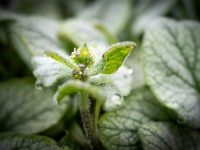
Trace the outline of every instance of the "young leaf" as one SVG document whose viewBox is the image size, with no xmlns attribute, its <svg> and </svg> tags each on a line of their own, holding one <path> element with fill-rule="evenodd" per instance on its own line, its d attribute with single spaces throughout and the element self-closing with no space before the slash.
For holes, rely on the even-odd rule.
<svg viewBox="0 0 200 150">
<path fill-rule="evenodd" d="M 52 51 L 44 51 L 45 55 L 48 57 L 50 57 L 59 62 L 71 68 L 72 69 L 74 69 L 79 70 L 79 66 L 74 62 L 73 61 L 69 56 L 63 53 L 59 53 Z"/>
<path fill-rule="evenodd" d="M 58 90 L 54 96 L 54 101 L 56 104 L 60 103 L 61 100 L 68 94 L 70 94 L 78 92 L 84 91 L 88 93 L 97 100 L 101 102 L 101 103 L 105 101 L 105 97 L 103 93 L 96 87 L 87 83 L 83 82 L 76 80 L 78 81 L 69 81 L 60 86 Z"/>
<path fill-rule="evenodd" d="M 91 67 L 86 70 L 85 71 L 85 75 L 90 76 L 94 76 L 100 74 L 103 70 L 106 63 L 105 59 L 101 58 L 99 59 L 101 60 L 96 61 Z"/>
<path fill-rule="evenodd" d="M 68 109 L 69 105 L 69 99 L 67 98 L 57 107 L 53 104 L 52 99 L 54 91 L 50 89 L 41 91 L 35 89 L 34 85 L 34 81 L 29 79 L 18 79 L 9 81 L 0 84 L 0 132 L 18 132 L 31 134 L 34 133 L 38 133 L 47 129 L 57 124 L 64 115 Z"/>
<path fill-rule="evenodd" d="M 145 34 L 143 48 L 143 65 L 147 82 L 153 90 L 157 98 L 162 102 L 168 107 L 175 110 L 179 115 L 179 120 L 184 123 L 192 127 L 196 128 L 200 128 L 200 105 L 199 101 L 200 97 L 200 51 L 200 24 L 196 22 L 187 21 L 181 22 L 177 22 L 173 20 L 165 19 L 159 19 L 154 22 L 146 32 Z"/>
<path fill-rule="evenodd" d="M 127 98 L 124 102 L 120 108 L 114 111 L 106 113 L 100 118 L 99 125 L 99 136 L 100 140 L 104 146 L 108 149 L 112 149 L 119 150 L 123 149 L 130 150 L 136 150 L 141 149 L 141 145 L 139 137 L 137 133 L 139 127 L 143 124 L 154 120 L 158 121 L 159 120 L 163 120 L 165 121 L 171 119 L 170 115 L 166 109 L 166 108 L 162 106 L 159 102 L 155 100 L 154 96 L 151 93 L 147 88 L 137 90 L 132 93 L 132 95 Z"/>
<path fill-rule="evenodd" d="M 192 150 L 199 149 L 200 145 L 200 133 L 194 130 L 184 127 L 182 127 L 167 123 L 148 123 L 139 128 L 139 132 L 140 138 L 141 136 L 142 143 L 144 150 Z"/>
<path fill-rule="evenodd" d="M 105 74 L 109 74 L 113 73 L 121 66 L 125 59 L 130 53 L 132 49 L 136 47 L 136 44 L 133 42 L 123 42 L 121 43 L 115 44 L 110 47 L 103 55 L 103 57 L 106 61 L 106 63 L 104 69 L 102 73 Z"/>
<path fill-rule="evenodd" d="M 23 149 L 36 150 L 36 149 L 40 150 L 41 149 L 46 150 L 44 149 L 53 150 L 63 150 L 62 148 L 57 145 L 55 141 L 49 138 L 43 136 L 31 135 L 13 134 L 0 134 L 0 149 L 2 150 L 6 150 Z"/>
</svg>

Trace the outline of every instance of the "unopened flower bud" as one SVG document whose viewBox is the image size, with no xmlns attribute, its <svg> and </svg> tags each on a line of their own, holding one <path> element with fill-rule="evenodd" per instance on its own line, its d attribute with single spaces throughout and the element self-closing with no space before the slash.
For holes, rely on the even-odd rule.
<svg viewBox="0 0 200 150">
<path fill-rule="evenodd" d="M 79 56 L 80 54 L 80 52 L 78 51 L 76 51 L 76 55 Z"/>
<path fill-rule="evenodd" d="M 79 65 L 80 68 L 84 68 L 85 65 L 83 64 L 79 64 Z"/>
<path fill-rule="evenodd" d="M 76 70 L 73 70 L 72 73 L 74 75 L 77 73 Z"/>
</svg>

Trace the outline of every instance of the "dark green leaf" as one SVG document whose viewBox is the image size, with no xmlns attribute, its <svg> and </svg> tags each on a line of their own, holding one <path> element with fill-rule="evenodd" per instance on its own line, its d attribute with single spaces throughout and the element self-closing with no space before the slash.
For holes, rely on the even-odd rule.
<svg viewBox="0 0 200 150">
<path fill-rule="evenodd" d="M 63 149 L 57 146 L 55 141 L 49 138 L 41 136 L 31 135 L 13 134 L 0 134 L 0 149 L 3 150 L 61 150 Z"/>
</svg>

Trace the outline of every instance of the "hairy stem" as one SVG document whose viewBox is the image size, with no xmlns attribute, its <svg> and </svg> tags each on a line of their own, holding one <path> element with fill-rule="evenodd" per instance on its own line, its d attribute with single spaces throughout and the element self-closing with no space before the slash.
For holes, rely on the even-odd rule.
<svg viewBox="0 0 200 150">
<path fill-rule="evenodd" d="M 99 101 L 96 101 L 94 110 L 93 119 L 94 119 L 93 122 L 93 126 L 95 134 L 98 135 L 98 123 L 99 115 L 101 104 Z"/>
<path fill-rule="evenodd" d="M 99 145 L 97 136 L 96 132 L 97 130 L 97 126 L 94 126 L 93 119 L 94 121 L 95 122 L 96 122 L 96 120 L 96 118 L 92 118 L 92 116 L 89 109 L 91 108 L 89 108 L 88 99 L 88 93 L 87 93 L 84 91 L 82 91 L 81 94 L 81 109 L 80 107 L 82 119 L 83 123 L 83 125 L 86 135 L 88 138 L 91 145 L 92 149 L 98 150 L 99 149 Z M 85 81 L 84 79 L 83 81 Z M 98 115 L 97 116 L 98 118 Z M 98 123 L 95 123 L 96 124 Z"/>
</svg>

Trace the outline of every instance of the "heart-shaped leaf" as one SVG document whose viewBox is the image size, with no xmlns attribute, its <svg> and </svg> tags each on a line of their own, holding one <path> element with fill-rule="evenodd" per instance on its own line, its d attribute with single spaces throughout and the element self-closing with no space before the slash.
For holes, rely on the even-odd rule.
<svg viewBox="0 0 200 150">
<path fill-rule="evenodd" d="M 103 56 L 106 61 L 106 63 L 104 69 L 102 73 L 105 74 L 110 74 L 115 72 L 123 63 L 126 57 L 130 54 L 131 50 L 135 48 L 136 46 L 137 45 L 133 42 L 120 42 L 122 43 L 115 44 L 110 47 L 104 54 Z"/>
<path fill-rule="evenodd" d="M 17 150 L 15 149 L 22 150 L 26 150 L 24 149 L 33 150 L 42 150 L 40 149 L 47 150 L 64 150 L 61 147 L 57 146 L 56 142 L 53 140 L 49 138 L 42 136 L 31 135 L 13 134 L 0 134 L 0 149 L 3 150 Z"/>
<path fill-rule="evenodd" d="M 196 22 L 187 21 L 181 22 L 177 22 L 173 20 L 165 19 L 159 19 L 154 22 L 146 32 L 144 39 L 143 49 L 144 49 L 143 53 L 144 57 L 143 56 L 144 68 L 147 82 L 153 90 L 157 98 L 161 101 L 168 107 L 174 109 L 179 115 L 178 119 L 192 127 L 196 128 L 200 128 L 200 102 L 199 104 L 200 96 L 200 24 Z"/>
<path fill-rule="evenodd" d="M 32 133 L 38 133 L 47 129 L 57 124 L 64 115 L 67 110 L 69 106 L 69 100 L 67 97 L 59 106 L 55 106 L 52 101 L 54 93 L 54 91 L 50 89 L 41 91 L 37 90 L 34 85 L 34 81 L 30 79 L 18 79 L 9 81 L 0 84 L 0 132 L 18 132 L 31 134 Z"/>
<path fill-rule="evenodd" d="M 142 143 L 144 150 L 198 150 L 200 146 L 200 133 L 194 130 L 187 128 L 167 123 L 148 123 L 139 128 L 139 132 L 140 138 L 141 136 Z"/>
<path fill-rule="evenodd" d="M 166 108 L 161 105 L 156 101 L 154 97 L 148 89 L 144 88 L 144 89 L 137 90 L 130 96 L 126 99 L 120 108 L 114 111 L 106 113 L 100 118 L 99 125 L 99 137 L 103 145 L 108 149 L 123 150 L 121 149 L 132 150 L 141 149 L 141 146 L 140 139 L 137 133 L 138 129 L 141 125 L 150 121 L 157 120 L 166 120 L 164 121 L 171 119 L 170 115 L 166 109 Z"/>
</svg>

